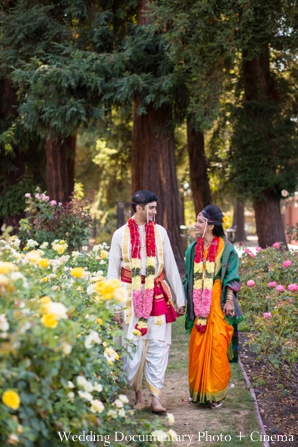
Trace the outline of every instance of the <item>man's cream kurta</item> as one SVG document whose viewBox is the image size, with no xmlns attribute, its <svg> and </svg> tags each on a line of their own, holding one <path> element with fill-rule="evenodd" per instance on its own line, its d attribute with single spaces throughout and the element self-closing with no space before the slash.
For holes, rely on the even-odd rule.
<svg viewBox="0 0 298 447">
<path fill-rule="evenodd" d="M 135 390 L 139 389 L 141 385 L 141 373 L 142 368 L 141 364 L 145 363 L 145 373 L 148 386 L 152 394 L 159 395 L 158 391 L 162 388 L 164 376 L 167 364 L 168 352 L 169 345 L 171 344 L 171 323 L 166 323 L 165 315 L 148 317 L 148 333 L 142 337 L 135 336 L 132 332 L 139 318 L 134 313 L 132 300 L 130 300 L 123 312 L 125 324 L 124 325 L 125 338 L 133 341 L 137 347 L 137 351 L 131 360 L 128 356 L 124 359 L 124 368 L 127 373 L 129 382 L 134 385 Z M 157 260 L 155 276 L 158 276 L 164 270 L 167 282 L 170 287 L 173 302 L 179 307 L 185 305 L 184 293 L 179 273 L 167 233 L 165 229 L 156 223 L 155 228 L 155 233 Z M 121 267 L 131 270 L 131 252 L 129 230 L 128 226 L 124 225 L 115 232 L 112 239 L 109 257 L 108 279 L 119 279 L 121 276 Z M 141 274 L 146 275 L 146 254 L 145 225 L 139 225 L 139 229 L 141 240 Z M 160 350 L 160 359 L 156 358 L 150 362 L 149 356 L 151 351 L 154 356 Z M 123 283 L 123 286 L 131 291 L 131 284 Z M 150 377 L 156 375 L 156 378 L 150 381 Z M 139 376 L 137 381 L 136 379 L 137 374 Z M 157 376 L 161 376 L 159 381 Z M 148 379 L 152 386 L 148 383 Z"/>
</svg>

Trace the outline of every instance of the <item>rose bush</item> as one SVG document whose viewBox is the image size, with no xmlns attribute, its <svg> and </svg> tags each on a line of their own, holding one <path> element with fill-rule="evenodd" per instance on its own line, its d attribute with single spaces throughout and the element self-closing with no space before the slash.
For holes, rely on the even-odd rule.
<svg viewBox="0 0 298 447">
<path fill-rule="evenodd" d="M 240 272 L 242 285 L 238 298 L 247 323 L 250 329 L 249 342 L 252 349 L 277 375 L 280 382 L 298 392 L 298 331 L 298 251 L 287 251 L 277 242 L 271 247 L 263 250 L 257 250 L 256 256 L 251 256 L 251 252 L 247 248 L 240 260 Z"/>
<path fill-rule="evenodd" d="M 16 236 L 10 237 L 6 233 L 0 240 L 0 365 L 1 369 L 0 386 L 0 445 L 22 445 L 28 447 L 39 446 L 94 445 L 93 440 L 67 439 L 69 434 L 78 435 L 93 433 L 100 437 L 112 437 L 115 431 L 120 430 L 127 435 L 140 434 L 150 434 L 157 430 L 165 430 L 157 420 L 152 423 L 136 420 L 127 398 L 121 391 L 126 381 L 121 367 L 123 348 L 116 345 L 112 339 L 120 334 L 112 319 L 114 307 L 125 301 L 125 293 L 119 293 L 120 282 L 113 280 L 107 281 L 103 278 L 107 268 L 107 246 L 97 246 L 90 254 L 86 252 L 65 255 L 66 241 L 55 241 L 52 245 L 42 244 L 43 249 L 32 239 L 24 252 L 19 249 L 20 241 Z M 134 445 L 156 445 L 160 443 L 149 441 L 136 441 Z M 127 445 L 123 442 L 116 442 L 120 446 Z"/>
<path fill-rule="evenodd" d="M 91 201 L 87 199 L 78 198 L 74 193 L 69 202 L 63 204 L 51 199 L 45 192 L 42 193 L 38 187 L 34 196 L 29 193 L 25 194 L 26 198 L 26 210 L 28 217 L 20 220 L 19 238 L 26 247 L 28 240 L 33 240 L 40 244 L 44 242 L 52 243 L 56 239 L 61 239 L 65 240 L 70 248 L 77 249 L 82 246 L 83 241 L 88 241 L 92 220 L 90 213 Z"/>
</svg>

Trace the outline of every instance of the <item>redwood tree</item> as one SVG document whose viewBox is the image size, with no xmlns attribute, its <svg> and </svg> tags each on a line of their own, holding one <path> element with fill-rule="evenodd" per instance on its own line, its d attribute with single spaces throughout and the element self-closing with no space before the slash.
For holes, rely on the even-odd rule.
<svg viewBox="0 0 298 447">
<path fill-rule="evenodd" d="M 205 149 L 204 133 L 196 129 L 192 121 L 188 119 L 187 124 L 187 142 L 189 159 L 190 184 L 192 191 L 193 198 L 196 214 L 197 214 L 206 206 L 211 203 L 211 193 L 208 176 Z"/>
</svg>

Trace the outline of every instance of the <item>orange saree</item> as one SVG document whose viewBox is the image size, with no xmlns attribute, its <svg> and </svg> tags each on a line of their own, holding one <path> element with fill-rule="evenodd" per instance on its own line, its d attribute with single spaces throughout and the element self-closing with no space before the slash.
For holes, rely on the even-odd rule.
<svg viewBox="0 0 298 447">
<path fill-rule="evenodd" d="M 193 402 L 197 402 L 203 404 L 211 402 L 217 402 L 225 398 L 226 396 L 231 373 L 227 351 L 233 335 L 234 328 L 226 322 L 221 306 L 221 296 L 222 290 L 221 281 L 218 277 L 214 283 L 212 289 L 212 301 L 210 311 L 208 318 L 206 331 L 203 333 L 198 332 L 196 328 L 196 319 L 190 335 L 189 350 L 189 372 L 188 370 L 190 395 Z M 217 253 L 222 252 L 223 247 L 219 245 Z"/>
</svg>

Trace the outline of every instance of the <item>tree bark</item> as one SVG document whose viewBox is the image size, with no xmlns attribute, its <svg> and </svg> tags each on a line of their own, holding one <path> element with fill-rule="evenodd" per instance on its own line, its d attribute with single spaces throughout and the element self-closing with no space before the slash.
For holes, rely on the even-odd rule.
<svg viewBox="0 0 298 447">
<path fill-rule="evenodd" d="M 235 241 L 239 242 L 242 241 L 246 241 L 246 234 L 244 225 L 245 223 L 244 208 L 244 204 L 238 200 L 237 199 L 236 203 L 234 215 L 234 220 L 233 224 L 236 228 L 235 239 Z"/>
<path fill-rule="evenodd" d="M 22 178 L 25 172 L 25 167 L 24 154 L 17 145 L 13 147 L 13 152 L 6 155 L 8 168 L 3 173 L 3 182 L 4 188 L 2 193 L 5 195 L 10 186 L 16 185 Z M 8 78 L 2 78 L 0 83 L 1 87 L 1 96 L 0 119 L 8 123 L 18 116 L 17 107 L 17 95 L 12 83 Z M 23 212 L 18 214 L 9 216 L 3 216 L 2 223 L 13 227 L 13 234 L 17 232 L 18 228 L 18 223 L 21 218 L 25 217 L 25 213 Z"/>
<path fill-rule="evenodd" d="M 181 206 L 179 195 L 176 171 L 174 137 L 173 130 L 170 130 L 167 125 L 171 119 L 171 107 L 165 105 L 155 110 L 151 103 L 147 109 L 147 113 L 139 116 L 137 114 L 137 109 L 141 98 L 137 98 L 134 106 L 133 123 L 132 148 L 132 186 L 133 192 L 144 189 L 152 191 L 158 195 L 158 211 L 156 221 L 165 227 L 168 232 L 171 243 L 180 273 L 185 270 L 181 246 L 180 233 L 180 210 Z"/>
<path fill-rule="evenodd" d="M 69 201 L 74 189 L 74 175 L 75 157 L 76 135 L 72 135 L 62 140 L 55 141 L 50 138 L 46 140 L 47 173 L 47 191 L 51 200 L 55 200 L 62 203 Z"/>
<path fill-rule="evenodd" d="M 245 51 L 243 54 L 243 62 L 242 66 L 243 70 L 244 94 L 245 101 L 275 101 L 278 97 L 278 93 L 275 87 L 274 81 L 270 72 L 269 46 L 265 45 L 261 54 L 257 57 L 251 60 L 247 60 Z M 280 206 L 280 201 L 275 192 L 270 190 L 263 192 L 265 199 L 255 199 L 253 205 L 255 212 L 256 226 L 260 247 L 270 246 L 277 241 L 283 242 L 287 246 L 282 220 Z M 270 129 L 268 129 L 267 139 L 270 140 Z"/>
<path fill-rule="evenodd" d="M 259 242 L 259 245 L 263 248 L 270 246 L 275 242 L 282 242 L 287 248 L 287 243 L 283 226 L 280 208 L 280 200 L 268 192 L 266 194 L 266 199 L 258 201 L 255 201 L 253 205 L 255 213 L 256 225 Z"/>
<path fill-rule="evenodd" d="M 187 122 L 187 134 L 188 148 L 189 160 L 190 182 L 196 214 L 197 215 L 203 208 L 211 203 L 211 193 L 207 170 L 207 164 L 205 155 L 204 136 L 203 132 L 196 131 L 192 123 L 189 119 Z"/>
</svg>

